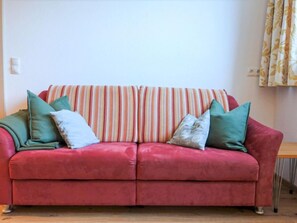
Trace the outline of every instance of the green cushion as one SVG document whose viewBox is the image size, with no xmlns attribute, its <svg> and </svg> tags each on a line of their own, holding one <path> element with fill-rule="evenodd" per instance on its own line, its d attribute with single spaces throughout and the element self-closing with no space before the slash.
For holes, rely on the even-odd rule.
<svg viewBox="0 0 297 223">
<path fill-rule="evenodd" d="M 63 110 L 63 109 L 67 110 L 71 110 L 71 107 L 69 103 L 68 96 L 64 96 L 62 97 L 61 97 L 57 99 L 51 103 L 50 102 L 50 106 L 54 108 L 57 111 Z"/>
<path fill-rule="evenodd" d="M 47 103 L 33 93 L 27 90 L 27 99 L 29 115 L 29 123 L 30 137 L 32 141 L 40 142 L 44 143 L 53 142 L 63 142 L 63 140 L 59 133 L 58 129 L 57 129 L 55 124 L 50 115 L 50 112 L 58 111 L 64 109 L 70 110 L 70 107 L 67 96 L 64 96 L 56 100 L 50 104 Z"/>
<path fill-rule="evenodd" d="M 229 112 L 225 112 L 221 104 L 215 100 L 213 100 L 210 107 L 210 129 L 209 134 L 206 145 L 210 147 L 214 147 L 223 149 L 238 150 L 245 152 L 248 152 L 244 145 L 245 140 L 246 136 L 247 126 L 248 116 L 249 118 L 250 104 L 252 103 L 246 103 L 236 108 Z"/>
</svg>

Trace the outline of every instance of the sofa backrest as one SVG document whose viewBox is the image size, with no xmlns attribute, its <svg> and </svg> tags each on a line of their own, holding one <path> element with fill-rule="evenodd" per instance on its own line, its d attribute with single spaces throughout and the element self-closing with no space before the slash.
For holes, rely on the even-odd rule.
<svg viewBox="0 0 297 223">
<path fill-rule="evenodd" d="M 49 87 L 46 101 L 49 103 L 62 96 L 67 95 L 73 110 L 78 112 L 85 118 L 87 122 L 101 142 L 137 142 L 138 102 L 138 92 L 136 86 L 108 86 L 74 85 L 67 85 L 53 86 L 53 85 Z"/>
<path fill-rule="evenodd" d="M 46 101 L 49 103 L 62 96 L 67 95 L 73 110 L 78 112 L 85 118 L 87 122 L 99 139 L 103 142 L 165 142 L 169 140 L 182 119 L 189 113 L 197 117 L 204 113 L 209 107 L 213 98 L 221 103 L 226 111 L 229 111 L 228 96 L 224 90 L 204 89 L 178 88 L 153 87 L 141 86 L 138 90 L 136 86 L 104 86 L 82 85 L 63 85 L 53 86 L 53 85 L 48 88 Z"/>
<path fill-rule="evenodd" d="M 181 120 L 189 113 L 197 117 L 204 113 L 209 107 L 213 99 L 215 99 L 223 105 L 225 111 L 229 111 L 228 98 L 226 93 L 224 90 L 202 89 L 178 88 L 145 87 L 140 87 L 139 92 L 139 113 L 138 120 L 139 124 L 138 133 L 138 142 L 165 142 L 171 138 L 175 130 L 178 126 Z"/>
</svg>

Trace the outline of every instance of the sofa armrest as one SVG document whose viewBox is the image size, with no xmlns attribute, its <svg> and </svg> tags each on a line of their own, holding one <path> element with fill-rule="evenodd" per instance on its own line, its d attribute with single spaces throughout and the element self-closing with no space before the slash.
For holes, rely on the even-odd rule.
<svg viewBox="0 0 297 223">
<path fill-rule="evenodd" d="M 0 186 L 1 184 L 0 191 L 0 204 L 5 204 L 9 205 L 12 204 L 12 185 L 11 180 L 9 176 L 9 161 L 11 157 L 15 154 L 15 147 L 14 142 L 11 136 L 5 129 L 1 128 L 0 129 Z"/>
<path fill-rule="evenodd" d="M 258 181 L 256 187 L 256 195 L 255 200 L 256 206 L 271 206 L 272 202 L 273 179 L 275 164 L 279 148 L 283 138 L 283 134 L 278 131 L 263 125 L 256 121 L 249 117 L 248 126 L 246 138 L 245 145 L 248 150 L 248 153 L 252 155 L 258 162 L 259 166 L 259 176 Z"/>
</svg>

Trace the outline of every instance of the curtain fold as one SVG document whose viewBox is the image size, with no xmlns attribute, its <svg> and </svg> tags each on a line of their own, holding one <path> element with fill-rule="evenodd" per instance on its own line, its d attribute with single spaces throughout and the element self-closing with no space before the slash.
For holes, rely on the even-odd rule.
<svg viewBox="0 0 297 223">
<path fill-rule="evenodd" d="M 263 45 L 260 71 L 259 86 L 297 86 L 297 35 L 296 26 L 297 22 L 296 9 L 296 0 L 269 0 L 267 10 Z"/>
</svg>

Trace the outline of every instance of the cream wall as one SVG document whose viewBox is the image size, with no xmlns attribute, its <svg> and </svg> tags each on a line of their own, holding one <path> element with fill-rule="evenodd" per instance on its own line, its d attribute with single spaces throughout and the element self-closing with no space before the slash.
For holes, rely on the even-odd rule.
<svg viewBox="0 0 297 223">
<path fill-rule="evenodd" d="M 204 88 L 223 88 L 236 97 L 239 102 L 252 101 L 251 115 L 266 125 L 274 126 L 275 110 L 275 89 L 259 88 L 257 84 L 257 78 L 247 76 L 247 67 L 259 65 L 267 0 L 219 0 L 165 1 L 161 0 L 131 1 L 126 0 L 120 1 L 77 1 L 61 0 L 57 1 L 43 0 L 4 0 L 3 15 L 4 58 L 5 110 L 7 115 L 21 108 L 26 107 L 26 89 L 37 93 L 46 88 L 51 84 L 147 85 Z M 9 61 L 10 57 L 17 57 L 21 59 L 21 75 L 11 75 L 9 71 Z"/>
<path fill-rule="evenodd" d="M 276 117 L 275 128 L 279 129 L 280 130 L 284 133 L 284 141 L 295 142 L 297 142 L 297 107 L 296 98 L 297 100 L 297 88 L 295 87 L 281 87 L 277 89 L 276 106 Z M 289 179 L 288 162 L 286 162 L 285 170 L 284 171 L 285 177 L 287 180 Z M 296 176 L 295 185 L 297 185 L 297 178 Z"/>
<path fill-rule="evenodd" d="M 296 101 L 297 97 L 297 88 L 295 87 L 281 87 L 277 89 L 276 105 L 276 118 L 275 127 L 282 131 L 284 134 L 284 140 L 286 141 L 297 142 L 297 109 L 297 105 Z"/>
</svg>

